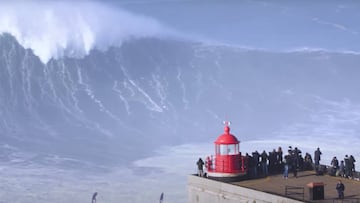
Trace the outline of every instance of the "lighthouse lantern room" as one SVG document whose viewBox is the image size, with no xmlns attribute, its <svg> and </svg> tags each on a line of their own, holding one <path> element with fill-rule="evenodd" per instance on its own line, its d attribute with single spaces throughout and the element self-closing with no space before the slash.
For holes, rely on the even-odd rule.
<svg viewBox="0 0 360 203">
<path fill-rule="evenodd" d="M 224 133 L 219 136 L 214 143 L 215 143 L 215 157 L 211 156 L 207 157 L 206 162 L 207 173 L 209 178 L 234 178 L 245 175 L 247 171 L 247 158 L 241 155 L 239 148 L 240 143 L 236 137 L 230 133 L 229 122 L 225 122 Z"/>
</svg>

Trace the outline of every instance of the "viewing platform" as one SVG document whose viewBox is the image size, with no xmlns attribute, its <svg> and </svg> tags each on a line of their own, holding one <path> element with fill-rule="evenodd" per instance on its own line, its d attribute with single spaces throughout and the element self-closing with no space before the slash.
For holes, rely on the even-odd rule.
<svg viewBox="0 0 360 203">
<path fill-rule="evenodd" d="M 304 202 L 328 203 L 347 202 L 355 203 L 360 203 L 360 181 L 340 177 L 330 176 L 326 174 L 317 176 L 315 171 L 300 171 L 297 178 L 294 177 L 293 178 L 291 172 L 288 179 L 284 179 L 282 174 L 268 176 L 263 178 L 245 180 L 231 183 L 235 185 L 260 191 L 285 197 L 298 200 Z M 309 183 L 323 183 L 324 187 L 324 200 L 311 200 L 313 199 L 310 195 Z M 339 200 L 337 192 L 335 188 L 339 180 L 341 180 L 345 186 L 345 196 L 343 200 Z"/>
<path fill-rule="evenodd" d="M 290 172 L 288 179 L 284 179 L 282 174 L 270 175 L 266 177 L 261 177 L 253 179 L 247 179 L 235 182 L 225 182 L 195 175 L 190 175 L 188 180 L 189 202 L 217 202 L 221 203 L 230 202 L 250 202 L 263 203 L 267 202 L 278 203 L 297 203 L 301 202 L 318 203 L 360 203 L 360 189 L 359 172 L 355 173 L 357 178 L 353 179 L 331 176 L 325 173 L 324 175 L 316 175 L 315 171 L 299 171 L 295 179 Z M 345 186 L 344 199 L 338 199 L 338 195 L 335 188 L 339 180 L 341 180 Z M 313 189 L 312 186 L 317 186 L 318 184 L 322 185 L 322 194 L 314 194 L 320 192 Z M 320 199 L 316 199 L 320 196 Z"/>
</svg>

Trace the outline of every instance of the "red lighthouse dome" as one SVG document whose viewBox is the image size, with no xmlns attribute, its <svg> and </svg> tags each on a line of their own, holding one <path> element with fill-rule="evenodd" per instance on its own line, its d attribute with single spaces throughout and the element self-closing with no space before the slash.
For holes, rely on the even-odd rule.
<svg viewBox="0 0 360 203">
<path fill-rule="evenodd" d="M 206 167 L 208 172 L 208 177 L 221 178 L 235 178 L 246 174 L 247 170 L 247 158 L 241 155 L 239 148 L 240 143 L 236 137 L 232 134 L 230 132 L 229 122 L 225 122 L 224 133 L 219 136 L 214 143 L 215 145 L 215 157 L 213 156 L 207 158 L 207 163 Z"/>
<path fill-rule="evenodd" d="M 224 128 L 224 133 L 218 137 L 216 141 L 213 143 L 218 144 L 239 144 L 239 142 L 235 136 L 231 134 L 230 133 L 230 128 L 227 124 Z"/>
</svg>

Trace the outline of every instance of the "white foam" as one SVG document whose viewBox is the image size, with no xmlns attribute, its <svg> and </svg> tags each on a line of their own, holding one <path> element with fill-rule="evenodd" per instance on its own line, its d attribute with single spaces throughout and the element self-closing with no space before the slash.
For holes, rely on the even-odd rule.
<svg viewBox="0 0 360 203">
<path fill-rule="evenodd" d="M 67 1 L 59 3 L 47 1 L 40 2 L 30 2 L 0 3 L 0 33 L 8 33 L 14 36 L 21 45 L 26 48 L 31 48 L 38 57 L 45 63 L 52 58 L 56 59 L 64 56 L 77 57 L 81 57 L 89 53 L 90 49 L 97 48 L 101 50 L 105 50 L 110 46 L 120 46 L 123 41 L 132 38 L 171 35 L 170 33 L 174 33 L 153 19 L 143 16 L 133 14 L 119 8 L 112 8 L 100 3 L 86 1 L 74 2 Z"/>
<path fill-rule="evenodd" d="M 325 53 L 337 53 L 341 54 L 356 55 L 360 55 L 360 52 L 356 51 L 341 49 L 336 49 L 332 50 L 323 48 L 319 48 L 308 46 L 310 47 L 305 46 L 303 47 L 298 47 L 292 48 L 285 50 L 279 52 L 290 53 L 320 53 L 318 52 Z"/>
</svg>

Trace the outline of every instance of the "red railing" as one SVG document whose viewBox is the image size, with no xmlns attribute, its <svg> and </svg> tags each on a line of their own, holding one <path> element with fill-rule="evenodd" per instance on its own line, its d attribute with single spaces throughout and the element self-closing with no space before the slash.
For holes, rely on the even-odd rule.
<svg viewBox="0 0 360 203">
<path fill-rule="evenodd" d="M 214 172 L 235 173 L 242 173 L 247 172 L 248 168 L 248 162 L 247 157 L 243 156 L 235 155 L 229 155 L 227 156 L 223 156 L 216 158 L 212 156 L 207 158 L 206 161 L 206 165 L 205 165 L 208 172 Z"/>
</svg>

